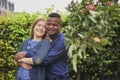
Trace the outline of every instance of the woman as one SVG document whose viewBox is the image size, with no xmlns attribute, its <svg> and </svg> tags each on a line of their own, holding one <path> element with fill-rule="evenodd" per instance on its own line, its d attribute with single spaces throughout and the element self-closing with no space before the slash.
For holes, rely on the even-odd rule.
<svg viewBox="0 0 120 80">
<path fill-rule="evenodd" d="M 32 26 L 31 33 L 31 38 L 27 39 L 24 41 L 23 42 L 18 52 L 15 56 L 15 64 L 19 66 L 17 72 L 16 76 L 16 80 L 45 80 L 45 66 L 41 66 L 38 64 L 42 64 L 41 63 L 47 54 L 49 49 L 50 49 L 51 45 L 49 40 L 47 39 L 46 38 L 46 25 L 45 20 L 41 19 L 37 19 L 33 24 Z"/>
</svg>

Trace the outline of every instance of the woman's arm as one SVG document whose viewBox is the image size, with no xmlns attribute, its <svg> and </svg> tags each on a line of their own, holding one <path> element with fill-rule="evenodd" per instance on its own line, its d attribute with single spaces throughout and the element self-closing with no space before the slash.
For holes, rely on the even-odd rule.
<svg viewBox="0 0 120 80">
<path fill-rule="evenodd" d="M 31 58 L 23 58 L 17 61 L 20 62 L 26 63 L 32 65 L 37 65 L 41 64 L 41 63 L 46 56 L 51 46 L 51 45 L 50 41 L 49 41 L 45 39 L 44 42 L 43 40 L 39 49 L 35 55 Z"/>
</svg>

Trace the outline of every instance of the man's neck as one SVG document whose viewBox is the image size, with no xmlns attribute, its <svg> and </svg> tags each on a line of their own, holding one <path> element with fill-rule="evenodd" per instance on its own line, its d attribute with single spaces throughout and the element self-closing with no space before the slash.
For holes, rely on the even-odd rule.
<svg viewBox="0 0 120 80">
<path fill-rule="evenodd" d="M 53 41 L 60 33 L 59 33 L 55 35 L 50 35 L 50 37 Z"/>
</svg>

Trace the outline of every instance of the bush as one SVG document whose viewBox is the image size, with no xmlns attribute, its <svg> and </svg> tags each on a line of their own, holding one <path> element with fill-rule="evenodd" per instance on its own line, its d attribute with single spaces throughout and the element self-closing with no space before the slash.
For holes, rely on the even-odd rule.
<svg viewBox="0 0 120 80">
<path fill-rule="evenodd" d="M 24 12 L 22 13 L 15 13 L 7 14 L 0 16 L 0 33 L 1 31 L 0 36 L 0 58 L 1 56 L 0 61 L 1 65 L 0 66 L 0 80 L 14 80 L 15 75 L 16 71 L 16 67 L 17 68 L 14 64 L 13 60 L 14 56 L 16 53 L 22 41 L 29 36 L 29 31 L 31 24 L 33 21 L 34 20 L 37 18 L 38 18 L 39 15 L 37 13 L 32 15 L 33 14 L 29 14 Z"/>
<path fill-rule="evenodd" d="M 120 53 L 120 32 L 117 31 L 120 30 L 120 18 L 119 20 L 120 14 L 120 5 L 114 1 L 104 0 L 99 0 L 95 3 L 94 4 L 93 0 L 82 0 L 80 3 L 76 1 L 77 2 L 72 1 L 67 8 L 67 9 L 70 13 L 68 22 L 69 21 L 68 26 L 65 32 L 66 40 L 66 45 L 70 45 L 69 48 L 69 54 L 68 52 L 70 59 L 70 73 L 72 80 L 119 80 L 120 78 L 120 68 L 119 70 L 120 64 L 120 59 L 119 61 Z M 69 33 L 70 31 L 71 33 L 71 34 Z"/>
</svg>

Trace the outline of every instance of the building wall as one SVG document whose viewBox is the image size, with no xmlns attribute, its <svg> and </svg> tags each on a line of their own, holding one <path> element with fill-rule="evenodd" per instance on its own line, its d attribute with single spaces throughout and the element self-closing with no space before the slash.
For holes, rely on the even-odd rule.
<svg viewBox="0 0 120 80">
<path fill-rule="evenodd" d="M 5 0 L 0 0 L 0 14 L 1 14 L 5 12 L 9 12 L 14 11 L 14 3 L 9 2 L 11 1 Z"/>
</svg>

